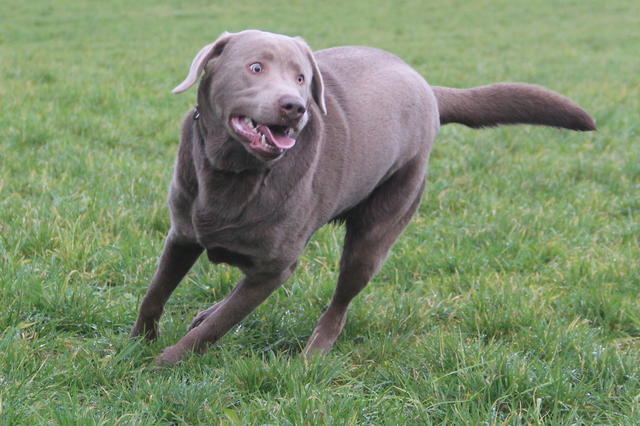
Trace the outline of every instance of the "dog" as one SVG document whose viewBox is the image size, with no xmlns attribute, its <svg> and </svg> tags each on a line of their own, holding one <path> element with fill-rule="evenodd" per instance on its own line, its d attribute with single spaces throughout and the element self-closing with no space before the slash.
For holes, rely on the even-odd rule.
<svg viewBox="0 0 640 426">
<path fill-rule="evenodd" d="M 245 276 L 225 299 L 196 315 L 186 335 L 176 344 L 163 350 L 155 362 L 160 365 L 178 363 L 189 351 L 203 352 L 257 307 L 292 274 L 307 243 L 316 230 L 330 222 L 344 223 L 346 230 L 338 280 L 334 296 L 303 349 L 305 356 L 330 351 L 344 326 L 348 306 L 381 267 L 389 251 L 418 208 L 423 193 L 427 165 L 432 145 L 441 125 L 456 122 L 473 128 L 523 123 L 587 131 L 596 130 L 594 119 L 570 99 L 536 85 L 503 83 L 468 89 L 432 87 L 415 70 L 391 53 L 368 47 L 335 47 L 313 53 L 303 39 L 253 30 L 235 33 L 226 33 L 200 50 L 194 58 L 186 79 L 172 91 L 181 94 L 199 81 L 196 107 L 185 116 L 169 197 L 171 224 L 157 270 L 144 298 L 130 336 L 155 340 L 164 306 L 174 289 L 204 251 L 211 262 L 238 266 Z"/>
</svg>

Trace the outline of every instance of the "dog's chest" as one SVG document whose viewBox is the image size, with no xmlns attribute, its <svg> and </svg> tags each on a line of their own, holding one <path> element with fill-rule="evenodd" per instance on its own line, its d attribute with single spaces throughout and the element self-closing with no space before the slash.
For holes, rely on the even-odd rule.
<svg viewBox="0 0 640 426">
<path fill-rule="evenodd" d="M 193 225 L 198 242 L 206 249 L 208 258 L 213 263 L 225 263 L 239 268 L 246 272 L 250 270 L 262 270 L 281 269 L 288 266 L 298 256 L 298 250 L 286 241 L 286 230 L 275 222 L 262 220 L 233 222 L 221 220 L 220 217 L 211 216 L 210 210 L 205 211 L 194 215 Z"/>
<path fill-rule="evenodd" d="M 183 230 L 182 235 L 194 240 L 207 250 L 210 261 L 228 263 L 239 267 L 257 265 L 264 263 L 287 263 L 301 252 L 310 234 L 314 229 L 307 216 L 315 209 L 300 200 L 299 191 L 301 180 L 280 177 L 279 172 L 234 174 L 214 172 L 204 164 L 194 169 L 197 180 L 194 191 L 188 194 L 181 190 L 181 186 L 175 185 L 170 196 L 173 230 Z"/>
<path fill-rule="evenodd" d="M 276 225 L 271 223 L 268 217 L 264 217 L 250 208 L 240 209 L 235 209 L 230 205 L 223 202 L 213 202 L 203 204 L 196 202 L 191 219 L 193 228 L 200 244 L 208 249 L 215 247 L 219 247 L 234 251 L 249 252 L 254 248 L 268 249 L 272 233 L 264 232 L 265 226 L 273 231 Z"/>
<path fill-rule="evenodd" d="M 229 250 L 222 247 L 213 247 L 208 249 L 207 250 L 207 255 L 209 260 L 213 263 L 223 263 L 242 268 L 249 268 L 255 266 L 255 260 L 250 256 Z"/>
<path fill-rule="evenodd" d="M 264 261 L 276 261 L 280 259 L 289 259 L 297 248 L 292 246 L 289 242 L 290 237 L 299 233 L 294 219 L 290 217 L 290 210 L 283 208 L 283 203 L 278 203 L 266 198 L 268 194 L 264 191 L 244 200 L 234 197 L 225 197 L 215 192 L 199 194 L 192 206 L 190 222 L 198 243 L 207 249 L 209 259 L 215 263 L 226 263 L 240 267 L 252 267 Z"/>
</svg>

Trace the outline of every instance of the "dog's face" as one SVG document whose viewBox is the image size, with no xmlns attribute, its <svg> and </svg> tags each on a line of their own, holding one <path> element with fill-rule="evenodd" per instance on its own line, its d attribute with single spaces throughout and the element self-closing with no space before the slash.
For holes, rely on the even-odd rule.
<svg viewBox="0 0 640 426">
<path fill-rule="evenodd" d="M 262 161 L 269 162 L 279 158 L 296 143 L 296 138 L 308 121 L 312 101 L 325 113 L 323 81 L 310 49 L 302 39 L 250 30 L 232 34 L 225 33 L 213 43 L 204 47 L 194 58 L 189 75 L 184 82 L 174 89 L 174 93 L 185 91 L 196 82 L 203 69 L 206 73 L 200 84 L 200 92 L 204 94 L 205 101 L 217 120 L 222 122 L 230 139 L 240 144 L 251 154 Z"/>
</svg>

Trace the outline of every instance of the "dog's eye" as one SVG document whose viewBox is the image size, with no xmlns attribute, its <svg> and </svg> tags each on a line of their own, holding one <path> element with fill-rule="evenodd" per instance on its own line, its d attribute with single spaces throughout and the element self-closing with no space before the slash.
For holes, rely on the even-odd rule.
<svg viewBox="0 0 640 426">
<path fill-rule="evenodd" d="M 260 62 L 256 62 L 249 65 L 249 69 L 254 73 L 259 73 L 263 71 L 263 66 Z"/>
<path fill-rule="evenodd" d="M 303 74 L 299 74 L 297 78 L 297 82 L 299 85 L 303 85 L 305 81 L 305 78 Z"/>
</svg>

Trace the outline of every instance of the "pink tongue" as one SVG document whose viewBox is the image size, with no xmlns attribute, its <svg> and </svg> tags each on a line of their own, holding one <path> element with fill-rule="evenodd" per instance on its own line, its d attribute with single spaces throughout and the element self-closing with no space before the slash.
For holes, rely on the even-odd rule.
<svg viewBox="0 0 640 426">
<path fill-rule="evenodd" d="M 274 135 L 271 131 L 268 126 L 264 125 L 257 126 L 257 130 L 266 136 L 270 143 L 281 149 L 288 149 L 292 147 L 296 142 L 296 140 L 287 136 L 283 134 L 277 133 Z"/>
</svg>

